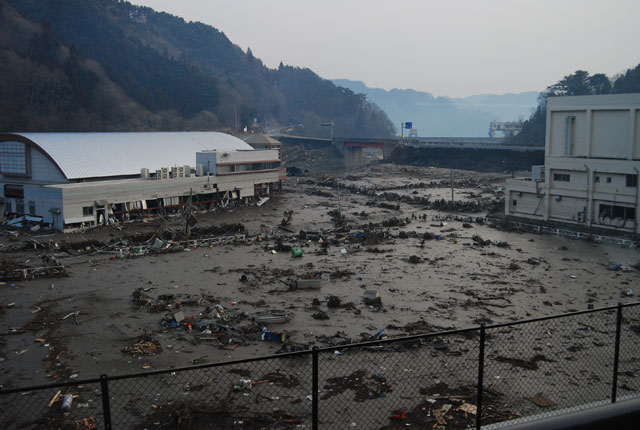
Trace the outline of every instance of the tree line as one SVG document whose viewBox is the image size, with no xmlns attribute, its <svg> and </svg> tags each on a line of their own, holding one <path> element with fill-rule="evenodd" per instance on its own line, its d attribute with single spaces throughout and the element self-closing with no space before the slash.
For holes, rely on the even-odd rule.
<svg viewBox="0 0 640 430">
<path fill-rule="evenodd" d="M 635 93 L 640 92 L 640 63 L 635 68 L 629 69 L 624 73 L 610 78 L 601 73 L 591 74 L 587 71 L 579 70 L 565 77 L 556 83 L 547 87 L 538 97 L 538 105 L 528 120 L 523 123 L 523 128 L 519 134 L 511 138 L 512 143 L 527 146 L 543 146 L 545 142 L 546 116 L 547 112 L 547 98 L 552 97 L 589 95 Z"/>
</svg>

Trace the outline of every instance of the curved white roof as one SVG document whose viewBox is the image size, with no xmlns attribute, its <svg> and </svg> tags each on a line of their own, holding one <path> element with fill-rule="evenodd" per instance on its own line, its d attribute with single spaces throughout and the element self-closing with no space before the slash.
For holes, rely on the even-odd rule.
<svg viewBox="0 0 640 430">
<path fill-rule="evenodd" d="M 11 133 L 27 138 L 37 145 L 55 162 L 68 179 L 117 176 L 140 174 L 141 168 L 149 168 L 152 172 L 162 167 L 182 166 L 186 165 L 195 166 L 196 152 L 206 150 L 254 150 L 251 146 L 234 136 L 217 132 L 106 132 L 104 133 Z"/>
</svg>

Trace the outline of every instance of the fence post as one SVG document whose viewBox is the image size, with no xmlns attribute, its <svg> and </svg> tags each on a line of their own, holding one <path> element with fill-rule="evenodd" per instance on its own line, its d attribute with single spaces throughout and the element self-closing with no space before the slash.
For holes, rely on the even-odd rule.
<svg viewBox="0 0 640 430">
<path fill-rule="evenodd" d="M 105 430 L 112 430 L 110 407 L 109 392 L 107 375 L 103 373 L 100 377 L 101 389 L 102 402 L 103 410 L 104 426 Z"/>
<path fill-rule="evenodd" d="M 478 380 L 477 392 L 476 415 L 476 429 L 481 429 L 482 409 L 483 387 L 484 359 L 485 339 L 485 325 L 483 322 L 480 327 L 480 334 L 479 357 Z"/>
<path fill-rule="evenodd" d="M 615 342 L 614 359 L 613 368 L 612 391 L 611 396 L 611 402 L 614 403 L 616 402 L 617 394 L 617 389 L 618 367 L 619 361 L 620 339 L 621 332 L 622 312 L 622 304 L 618 302 L 617 311 L 616 329 Z"/>
<path fill-rule="evenodd" d="M 314 346 L 312 349 L 312 430 L 318 430 L 318 402 L 319 398 L 318 379 L 318 347 Z"/>
</svg>

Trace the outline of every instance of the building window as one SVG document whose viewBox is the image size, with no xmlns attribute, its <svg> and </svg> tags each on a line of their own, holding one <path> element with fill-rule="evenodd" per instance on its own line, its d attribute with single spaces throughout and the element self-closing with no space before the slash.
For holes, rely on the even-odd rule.
<svg viewBox="0 0 640 430">
<path fill-rule="evenodd" d="M 611 183 L 612 182 L 611 177 L 607 177 L 606 180 L 607 183 Z"/>
<path fill-rule="evenodd" d="M 554 181 L 566 182 L 570 182 L 570 176 L 569 174 L 559 173 L 554 173 L 553 180 L 554 178 Z"/>
<path fill-rule="evenodd" d="M 595 176 L 595 182 L 598 183 L 600 182 L 600 178 L 599 176 Z"/>
<path fill-rule="evenodd" d="M 512 200 L 513 207 L 514 206 L 518 205 L 517 204 L 517 200 Z"/>
<path fill-rule="evenodd" d="M 93 210 L 94 210 L 93 206 L 89 206 L 87 207 L 83 207 L 83 216 L 92 216 L 93 214 Z"/>
<path fill-rule="evenodd" d="M 599 214 L 600 218 L 614 218 L 626 220 L 635 220 L 635 208 L 616 205 L 599 204 Z"/>
<path fill-rule="evenodd" d="M 36 215 L 36 205 L 35 201 L 29 201 L 29 214 L 32 215 Z"/>
<path fill-rule="evenodd" d="M 7 213 L 11 213 L 12 211 L 12 202 L 10 201 L 6 201 L 6 207 L 5 212 Z"/>
<path fill-rule="evenodd" d="M 629 187 L 637 187 L 637 182 L 638 176 L 636 175 L 627 174 L 626 177 L 626 186 Z"/>
<path fill-rule="evenodd" d="M 16 213 L 20 214 L 24 214 L 24 200 L 22 199 L 16 199 Z"/>
<path fill-rule="evenodd" d="M 259 171 L 273 169 L 278 169 L 281 165 L 280 161 L 275 161 L 271 162 L 249 163 L 244 163 L 225 165 L 217 165 L 217 173 L 220 174 L 233 173 L 255 171 Z"/>
<path fill-rule="evenodd" d="M 0 142 L 0 171 L 2 174 L 9 175 L 13 174 L 18 175 L 27 175 L 27 170 L 26 149 L 25 144 L 19 142 Z"/>
</svg>

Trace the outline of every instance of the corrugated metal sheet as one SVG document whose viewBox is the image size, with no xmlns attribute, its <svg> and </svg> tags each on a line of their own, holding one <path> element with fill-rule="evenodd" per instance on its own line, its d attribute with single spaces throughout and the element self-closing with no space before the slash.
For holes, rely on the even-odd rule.
<svg viewBox="0 0 640 430">
<path fill-rule="evenodd" d="M 195 167 L 195 153 L 204 150 L 254 150 L 251 146 L 234 136 L 217 132 L 110 132 L 108 133 L 13 133 L 31 140 L 43 149 L 58 165 L 68 179 L 130 175 L 139 174 L 141 169 L 145 167 L 153 171 L 165 167 L 189 165 Z"/>
</svg>

